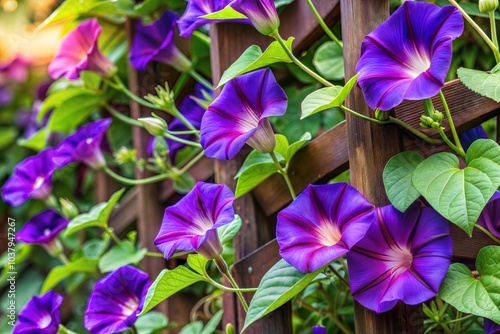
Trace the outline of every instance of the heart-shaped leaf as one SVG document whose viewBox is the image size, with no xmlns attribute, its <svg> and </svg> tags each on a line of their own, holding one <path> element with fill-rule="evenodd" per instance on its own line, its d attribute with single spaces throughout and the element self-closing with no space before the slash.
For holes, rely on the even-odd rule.
<svg viewBox="0 0 500 334">
<path fill-rule="evenodd" d="M 497 102 L 500 102 L 500 72 L 494 69 L 489 73 L 482 71 L 472 69 L 462 68 L 458 68 L 457 74 L 462 83 L 468 88 L 473 91 L 481 95 L 489 98 Z"/>
<path fill-rule="evenodd" d="M 421 195 L 415 188 L 412 183 L 412 175 L 415 169 L 424 159 L 420 154 L 412 151 L 405 151 L 395 156 L 389 160 L 384 169 L 383 176 L 383 180 L 386 192 L 388 197 L 391 202 L 399 211 L 403 212 Z"/>
<path fill-rule="evenodd" d="M 343 51 L 342 47 L 331 41 L 327 41 L 319 47 L 315 53 L 313 60 L 314 65 L 318 71 L 324 78 L 332 80 L 340 80 L 344 79 L 344 66 Z"/>
<path fill-rule="evenodd" d="M 500 323 L 500 246 L 488 246 L 481 249 L 477 255 L 476 264 L 476 268 L 480 276 L 477 280 L 465 264 L 455 263 L 451 265 L 445 278 L 441 286 L 439 294 L 442 299 L 453 306 L 461 312 L 473 314 L 493 320 L 495 322 Z"/>
<path fill-rule="evenodd" d="M 65 265 L 52 268 L 44 282 L 40 292 L 42 294 L 46 292 L 54 287 L 60 282 L 64 279 L 75 273 L 97 273 L 97 260 L 81 257 Z"/>
<path fill-rule="evenodd" d="M 358 75 L 356 75 L 347 82 L 344 87 L 338 86 L 328 87 L 317 90 L 307 96 L 304 100 L 301 105 L 302 113 L 301 119 L 315 114 L 321 111 L 332 108 L 336 107 L 340 107 L 343 103 L 356 83 Z"/>
<path fill-rule="evenodd" d="M 233 239 L 239 231 L 240 230 L 242 225 L 242 221 L 239 215 L 235 215 L 235 219 L 230 223 L 223 226 L 217 229 L 220 240 L 223 245 L 227 243 Z"/>
<path fill-rule="evenodd" d="M 124 265 L 137 263 L 143 259 L 147 252 L 147 249 L 137 249 L 135 245 L 129 240 L 125 240 L 121 243 L 113 247 L 100 258 L 98 266 L 99 266 L 99 270 L 103 273 L 111 272 L 119 268 Z"/>
<path fill-rule="evenodd" d="M 312 273 L 305 274 L 299 271 L 284 260 L 282 258 L 264 275 L 254 296 L 249 306 L 244 325 L 243 332 L 253 323 L 279 307 L 294 297 L 308 285 L 323 269 L 323 267 Z"/>
<path fill-rule="evenodd" d="M 480 139 L 475 141 L 468 150 L 466 158 L 467 167 L 461 170 L 459 160 L 455 155 L 448 153 L 441 153 L 435 154 L 426 159 L 416 167 L 413 173 L 412 180 L 414 186 L 430 204 L 434 209 L 447 219 L 458 226 L 471 236 L 474 225 L 485 205 L 500 185 L 500 166 L 497 161 L 500 151 L 500 147 L 491 140 Z"/>
</svg>

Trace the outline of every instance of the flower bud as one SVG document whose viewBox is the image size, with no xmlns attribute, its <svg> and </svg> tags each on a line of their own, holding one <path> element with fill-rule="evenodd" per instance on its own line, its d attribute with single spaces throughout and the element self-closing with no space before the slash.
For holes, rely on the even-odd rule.
<svg viewBox="0 0 500 334">
<path fill-rule="evenodd" d="M 384 121 L 388 120 L 390 115 L 389 112 L 383 111 L 377 108 L 375 111 L 375 118 L 378 120 Z"/>
<path fill-rule="evenodd" d="M 434 124 L 434 119 L 428 116 L 424 115 L 423 114 L 420 118 L 420 126 L 423 128 L 427 129 L 432 128 L 433 122 Z"/>
<path fill-rule="evenodd" d="M 166 122 L 160 119 L 152 117 L 147 117 L 145 118 L 139 118 L 138 121 L 142 123 L 144 127 L 151 135 L 156 136 L 163 136 L 167 130 L 167 126 Z"/>
<path fill-rule="evenodd" d="M 165 87 L 158 85 L 155 89 L 157 95 L 148 94 L 145 99 L 159 109 L 164 111 L 171 112 L 171 111 L 175 105 L 175 98 L 174 93 L 176 92 L 171 91 L 167 83 Z"/>
<path fill-rule="evenodd" d="M 122 146 L 119 150 L 114 153 L 115 162 L 120 165 L 130 162 L 135 162 L 137 158 L 137 151 L 134 149 L 130 149 L 124 146 Z"/>
<path fill-rule="evenodd" d="M 67 218 L 72 219 L 77 216 L 80 213 L 74 203 L 65 198 L 60 198 L 59 200 L 61 207 L 63 213 Z"/>
<path fill-rule="evenodd" d="M 236 333 L 234 327 L 231 323 L 228 323 L 226 326 L 225 330 L 225 334 L 234 334 Z"/>
<path fill-rule="evenodd" d="M 495 11 L 498 7 L 499 5 L 499 1 L 497 0 L 479 0 L 479 5 L 478 3 L 479 9 L 482 13 L 487 13 Z"/>
<path fill-rule="evenodd" d="M 433 116 L 432 114 L 432 119 L 437 123 L 440 125 L 441 125 L 444 118 L 444 114 L 443 113 L 436 110 L 435 109 Z"/>
<path fill-rule="evenodd" d="M 231 3 L 231 7 L 235 10 L 246 16 L 260 33 L 264 35 L 271 35 L 279 29 L 280 22 L 275 5 L 273 0 L 236 0 Z"/>
</svg>

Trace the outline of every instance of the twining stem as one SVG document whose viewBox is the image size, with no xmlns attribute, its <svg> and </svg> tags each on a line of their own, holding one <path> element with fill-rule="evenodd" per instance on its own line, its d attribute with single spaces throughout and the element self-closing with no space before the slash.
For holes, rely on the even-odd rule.
<svg viewBox="0 0 500 334">
<path fill-rule="evenodd" d="M 239 289 L 234 288 L 230 288 L 219 283 L 214 280 L 207 275 L 205 275 L 206 278 L 209 282 L 211 284 L 217 288 L 223 290 L 223 291 L 234 292 L 246 292 L 250 293 L 258 291 L 257 290 L 257 288 L 237 288 Z"/>
<path fill-rule="evenodd" d="M 199 153 L 187 163 L 181 169 L 177 171 L 174 170 L 175 173 L 179 175 L 181 175 L 185 173 L 199 161 L 204 157 L 204 153 L 203 151 Z"/>
<path fill-rule="evenodd" d="M 142 179 L 130 179 L 122 176 L 116 173 L 107 166 L 106 165 L 103 169 L 109 176 L 122 183 L 128 185 L 140 185 L 152 183 L 167 179 L 173 176 L 171 173 L 167 173 L 154 176 Z"/>
<path fill-rule="evenodd" d="M 149 108 L 154 109 L 158 109 L 155 105 L 150 103 L 143 99 L 139 97 L 129 90 L 121 80 L 118 75 L 114 75 L 108 83 L 109 84 L 116 89 L 121 91 L 134 101 L 143 106 Z"/>
<path fill-rule="evenodd" d="M 490 24 L 491 34 L 491 38 L 496 48 L 499 49 L 498 39 L 497 34 L 496 26 L 495 11 L 490 11 L 489 14 Z"/>
<path fill-rule="evenodd" d="M 186 72 L 182 72 L 179 76 L 173 88 L 174 96 L 177 97 L 181 92 L 185 86 L 188 81 L 188 79 L 190 76 L 190 74 Z"/>
<path fill-rule="evenodd" d="M 199 133 L 198 129 L 196 129 L 188 119 L 179 111 L 175 105 L 176 104 L 172 104 L 172 106 L 168 112 L 173 116 L 179 119 L 189 130 L 194 131 L 196 136 L 199 138 Z"/>
<path fill-rule="evenodd" d="M 162 135 L 165 137 L 174 141 L 190 146 L 197 147 L 201 147 L 201 145 L 199 143 L 195 142 L 180 138 L 171 134 L 171 133 L 167 131 Z"/>
<path fill-rule="evenodd" d="M 455 0 L 449 0 L 450 3 L 454 6 L 460 11 L 462 15 L 477 32 L 483 39 L 485 41 L 492 51 L 495 57 L 496 62 L 499 63 L 500 61 L 500 54 L 499 49 L 492 41 L 475 21 L 465 12 Z"/>
<path fill-rule="evenodd" d="M 248 305 L 241 291 L 234 278 L 230 272 L 228 268 L 227 264 L 224 259 L 220 256 L 216 258 L 215 257 L 214 262 L 219 271 L 227 278 L 233 287 L 233 288 L 237 290 L 235 292 L 237 295 L 246 313 L 247 311 L 248 313 Z"/>
<path fill-rule="evenodd" d="M 500 239 L 499 239 L 493 235 L 487 229 L 482 226 L 478 224 L 473 225 L 478 229 L 482 231 L 484 233 L 494 241 L 499 244 L 500 244 Z"/>
<path fill-rule="evenodd" d="M 438 132 L 442 138 L 445 143 L 459 155 L 463 158 L 465 158 L 465 153 L 457 147 L 451 141 L 447 136 L 442 127 L 441 126 L 438 130 Z"/>
<path fill-rule="evenodd" d="M 279 43 L 292 61 L 300 68 L 305 72 L 322 84 L 325 86 L 329 87 L 333 87 L 334 85 L 310 69 L 294 56 L 292 50 L 290 50 L 288 46 L 281 36 L 280 35 L 278 31 L 277 30 L 270 36 L 273 37 Z"/>
<path fill-rule="evenodd" d="M 126 124 L 133 126 L 139 127 L 143 127 L 142 123 L 123 114 L 108 104 L 106 103 L 102 105 L 104 106 L 104 107 L 112 116 Z"/>
<path fill-rule="evenodd" d="M 189 73 L 190 76 L 198 82 L 203 85 L 210 90 L 213 90 L 214 88 L 212 84 L 202 76 L 193 69 L 190 69 L 188 73 Z"/>
<path fill-rule="evenodd" d="M 417 130 L 412 127 L 406 123 L 397 118 L 390 116 L 388 120 L 380 120 L 363 115 L 342 105 L 340 107 L 341 109 L 350 113 L 355 116 L 368 121 L 379 124 L 395 124 L 400 126 L 419 138 L 431 144 L 435 145 L 439 145 L 443 143 L 443 141 L 439 139 L 432 138 Z"/>
<path fill-rule="evenodd" d="M 278 171 L 283 177 L 286 183 L 290 193 L 292 197 L 292 199 L 296 199 L 296 194 L 290 179 L 288 175 L 288 173 L 287 169 L 283 168 L 280 163 L 275 154 L 273 150 L 272 152 L 269 153 L 275 165 L 278 169 Z"/>
<path fill-rule="evenodd" d="M 65 264 L 65 265 L 69 263 L 69 260 L 68 259 L 62 251 L 58 256 L 62 263 Z"/>
<path fill-rule="evenodd" d="M 455 143 L 455 145 L 459 151 L 458 153 L 462 156 L 464 157 L 465 156 L 465 152 L 461 144 L 455 127 L 453 121 L 450 111 L 444 95 L 440 90 L 439 95 L 443 104 L 444 108 L 449 124 Z"/>
<path fill-rule="evenodd" d="M 327 25 L 315 7 L 311 0 L 306 0 L 313 14 L 320 25 L 329 38 L 334 42 L 341 48 L 343 48 L 343 44 L 342 43 L 335 35 Z"/>
<path fill-rule="evenodd" d="M 466 320 L 476 317 L 476 315 L 472 314 L 470 314 L 463 317 L 460 317 L 456 319 L 448 321 L 447 323 L 449 324 L 450 323 L 459 323 Z"/>
<path fill-rule="evenodd" d="M 349 282 L 347 282 L 333 266 L 333 265 L 330 264 L 329 267 L 333 274 L 339 278 L 339 280 L 349 288 L 350 288 Z"/>
<path fill-rule="evenodd" d="M 165 256 L 161 253 L 155 252 L 148 252 L 144 255 L 151 257 L 165 258 L 163 257 Z"/>
<path fill-rule="evenodd" d="M 104 231 L 113 239 L 116 244 L 121 244 L 122 242 L 118 237 L 113 231 L 113 230 L 108 227 L 104 227 Z"/>
<path fill-rule="evenodd" d="M 170 134 L 175 135 L 184 135 L 195 134 L 199 134 L 200 131 L 198 130 L 186 130 L 184 131 L 168 131 Z"/>
</svg>

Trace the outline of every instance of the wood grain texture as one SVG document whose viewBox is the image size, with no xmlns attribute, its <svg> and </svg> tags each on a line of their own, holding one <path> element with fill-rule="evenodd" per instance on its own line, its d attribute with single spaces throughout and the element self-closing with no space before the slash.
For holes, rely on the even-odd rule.
<svg viewBox="0 0 500 334">
<path fill-rule="evenodd" d="M 372 203 L 378 207 L 389 203 L 384 188 L 382 177 L 383 170 L 388 160 L 393 156 L 403 150 L 403 143 L 397 127 L 392 125 L 381 125 L 367 122 L 359 118 L 348 114 L 346 118 L 350 168 L 351 184 L 356 188 Z M 341 0 L 341 18 L 344 48 L 345 77 L 349 78 L 355 75 L 355 67 L 359 57 L 361 43 L 365 36 L 383 22 L 389 15 L 389 0 Z M 388 312 L 378 314 L 355 303 L 355 327 L 357 333 L 389 334 L 394 333 L 423 333 L 423 317 L 421 305 L 407 306 L 400 304 Z M 370 115 L 370 108 L 366 105 L 361 89 L 354 88 L 346 101 L 346 106 L 364 115 Z"/>
</svg>

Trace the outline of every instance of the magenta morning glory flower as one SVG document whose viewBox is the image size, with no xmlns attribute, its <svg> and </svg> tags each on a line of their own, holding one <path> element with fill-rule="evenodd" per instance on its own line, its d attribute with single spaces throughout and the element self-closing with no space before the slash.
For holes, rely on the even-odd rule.
<svg viewBox="0 0 500 334">
<path fill-rule="evenodd" d="M 485 318 L 484 321 L 484 330 L 485 334 L 500 334 L 500 324 L 498 324 L 489 319 Z"/>
<path fill-rule="evenodd" d="M 100 146 L 104 136 L 112 120 L 108 118 L 90 123 L 80 128 L 73 134 L 67 137 L 56 149 L 57 155 L 53 161 L 59 166 L 78 161 L 82 162 L 95 169 L 99 169 L 105 165 L 106 163 Z"/>
<path fill-rule="evenodd" d="M 30 218 L 16 235 L 16 240 L 21 241 L 25 243 L 32 244 L 49 245 L 68 224 L 69 220 L 67 218 L 60 216 L 54 209 L 50 209 L 43 211 Z"/>
<path fill-rule="evenodd" d="M 286 208 L 279 213 L 276 229 L 276 235 L 280 250 L 280 254 L 283 259 L 302 272 L 313 272 L 343 255 L 364 236 L 374 219 L 374 207 L 353 187 L 346 183 L 338 183 L 322 185 L 310 185 Z"/>
<path fill-rule="evenodd" d="M 235 0 L 229 5 L 234 9 L 249 18 L 253 26 L 263 35 L 269 35 L 275 32 L 279 27 L 280 23 L 274 0 Z"/>
<path fill-rule="evenodd" d="M 63 300 L 62 296 L 52 291 L 49 291 L 41 296 L 36 296 L 32 297 L 19 313 L 17 321 L 12 333 L 15 334 L 30 334 L 34 333 L 53 334 L 57 333 L 60 322 L 60 307 Z"/>
<path fill-rule="evenodd" d="M 232 0 L 187 0 L 188 2 L 186 9 L 184 13 L 177 23 L 181 37 L 189 38 L 197 28 L 210 23 L 227 22 L 235 22 L 248 23 L 248 19 L 224 20 L 211 20 L 202 18 L 200 17 L 221 10 L 227 6 Z"/>
<path fill-rule="evenodd" d="M 211 103 L 203 117 L 201 125 L 200 141 L 207 157 L 229 160 L 233 158 L 246 143 L 255 149 L 263 153 L 268 153 L 273 150 L 276 142 L 272 128 L 267 117 L 272 116 L 281 116 L 286 112 L 287 104 L 286 94 L 276 81 L 270 69 L 264 69 L 242 75 L 228 82 L 224 87 L 220 95 Z"/>
<path fill-rule="evenodd" d="M 21 56 L 16 56 L 9 61 L 4 63 L 0 63 L 0 85 L 3 85 L 8 82 L 23 83 L 28 79 L 29 73 L 29 67 L 31 64 L 29 61 Z"/>
<path fill-rule="evenodd" d="M 142 309 L 145 296 L 152 282 L 148 279 L 148 274 L 130 265 L 119 268 L 98 281 L 96 283 L 88 301 L 84 317 L 84 327 L 93 334 L 104 334 L 120 332 L 132 327 Z"/>
<path fill-rule="evenodd" d="M 3 186 L 2 191 L 3 200 L 13 206 L 18 206 L 24 203 L 28 198 L 45 199 L 50 195 L 52 187 L 51 179 L 53 174 L 57 167 L 53 162 L 55 154 L 54 149 L 46 149 L 38 154 L 27 158 L 16 166 L 13 173 Z"/>
<path fill-rule="evenodd" d="M 48 72 L 53 79 L 57 79 L 63 76 L 70 80 L 79 79 L 81 71 L 92 71 L 100 74 L 104 76 L 111 76 L 115 71 L 115 67 L 100 51 L 97 44 L 100 33 L 102 29 L 96 18 L 83 21 L 73 30 L 66 35 L 62 41 L 60 46 L 48 68 Z"/>
<path fill-rule="evenodd" d="M 145 25 L 140 21 L 137 22 L 130 55 L 130 60 L 133 66 L 139 71 L 144 71 L 146 67 L 151 61 L 155 61 L 167 64 L 173 67 L 180 72 L 188 72 L 191 66 L 190 62 L 174 44 L 174 30 L 178 14 L 172 11 L 167 10 L 158 20 L 149 25 Z"/>
<path fill-rule="evenodd" d="M 347 255 L 348 267 L 351 289 L 354 299 L 365 307 L 378 313 L 387 311 L 394 307 L 399 300 L 410 305 L 415 305 L 423 302 L 435 296 L 438 292 L 439 288 L 451 262 L 452 254 L 452 242 L 449 232 L 449 223 L 435 211 L 431 208 L 422 208 L 417 201 L 403 214 L 391 205 L 376 209 L 376 220 L 371 226 L 364 238 L 355 245 Z"/>
<path fill-rule="evenodd" d="M 414 1 L 405 1 L 388 19 L 372 32 L 366 36 L 362 44 L 361 57 L 355 69 L 359 74 L 358 83 L 363 92 L 367 104 L 374 109 L 389 110 L 401 103 L 404 99 L 411 100 L 419 100 L 435 96 L 441 89 L 450 66 L 452 55 L 452 40 L 461 35 L 464 27 L 462 16 L 458 10 L 452 6 L 441 7 L 430 3 Z"/>
<path fill-rule="evenodd" d="M 227 186 L 202 182 L 198 182 L 193 189 L 176 204 L 166 209 L 160 230 L 154 242 L 167 259 L 171 258 L 175 251 L 195 251 L 208 259 L 215 259 L 220 255 L 223 249 L 216 229 L 233 221 L 235 217 L 233 206 L 234 195 Z"/>
</svg>

